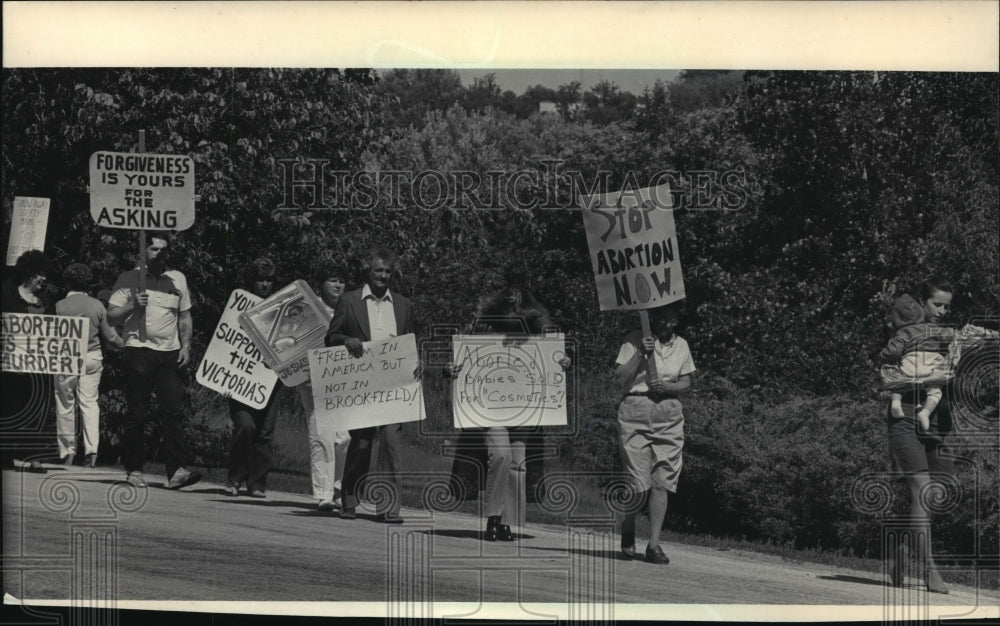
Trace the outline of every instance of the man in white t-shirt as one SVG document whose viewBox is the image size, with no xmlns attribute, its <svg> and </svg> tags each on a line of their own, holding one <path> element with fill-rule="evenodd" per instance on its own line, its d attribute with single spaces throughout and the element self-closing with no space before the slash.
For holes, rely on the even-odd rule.
<svg viewBox="0 0 1000 626">
<path fill-rule="evenodd" d="M 145 290 L 140 292 L 140 272 L 138 268 L 124 272 L 118 277 L 109 301 L 108 314 L 113 321 L 122 324 L 125 344 L 123 360 L 127 409 L 122 440 L 122 460 L 129 482 L 138 487 L 144 487 L 143 467 L 145 458 L 145 422 L 151 393 L 155 388 L 163 437 L 163 453 L 169 489 L 176 489 L 199 482 L 201 475 L 184 468 L 189 461 L 189 453 L 182 427 L 183 416 L 182 403 L 184 388 L 177 369 L 189 364 L 193 329 L 190 295 L 185 277 L 181 272 L 166 269 L 168 240 L 163 236 L 153 235 L 145 251 L 147 262 Z"/>
</svg>

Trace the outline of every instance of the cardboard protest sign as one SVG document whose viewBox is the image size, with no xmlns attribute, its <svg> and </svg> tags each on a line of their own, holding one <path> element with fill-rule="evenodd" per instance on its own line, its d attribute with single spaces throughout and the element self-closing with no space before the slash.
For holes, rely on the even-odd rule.
<svg viewBox="0 0 1000 626">
<path fill-rule="evenodd" d="M 238 318 L 240 313 L 249 309 L 260 302 L 260 298 L 246 291 L 237 289 L 232 292 L 196 373 L 196 379 L 201 385 L 223 394 L 229 394 L 234 399 L 246 405 L 259 409 L 265 406 L 277 382 L 277 374 L 264 363 L 263 356 L 253 340 L 240 328 Z"/>
<path fill-rule="evenodd" d="M 6 265 L 13 266 L 19 256 L 28 250 L 44 250 L 50 204 L 50 198 L 24 197 L 15 197 L 14 202 L 9 242 L 6 261 Z"/>
<path fill-rule="evenodd" d="M 364 343 L 364 354 L 358 358 L 351 357 L 344 345 L 309 351 L 309 363 L 317 425 L 320 434 L 395 423 L 422 420 L 425 416 L 420 381 L 412 375 L 419 363 L 415 335 L 408 335 Z"/>
<path fill-rule="evenodd" d="M 567 424 L 566 375 L 559 363 L 566 355 L 564 335 L 554 334 L 540 338 L 518 339 L 502 335 L 457 335 L 453 337 L 453 362 L 461 367 L 453 383 L 453 416 L 455 428 L 558 426 Z"/>
<path fill-rule="evenodd" d="M 239 324 L 259 349 L 265 362 L 274 370 L 285 385 L 295 386 L 309 380 L 309 362 L 308 353 L 310 349 L 324 347 L 324 340 L 332 315 L 323 302 L 303 280 L 296 280 L 248 310 L 239 314 Z"/>
<path fill-rule="evenodd" d="M 92 154 L 89 163 L 90 208 L 92 217 L 98 225 L 103 227 L 148 230 L 184 230 L 193 226 L 195 215 L 195 162 L 190 156 L 135 153 L 120 153 L 100 151 Z"/>
<path fill-rule="evenodd" d="M 655 187 L 581 197 L 581 204 L 592 264 L 596 280 L 601 310 L 632 310 L 658 307 L 685 297 L 671 198 L 668 184 Z"/>
<path fill-rule="evenodd" d="M 3 313 L 0 333 L 2 344 L 2 370 L 10 372 L 50 374 L 79 375 L 83 373 L 89 337 L 89 319 L 82 317 L 9 313 Z"/>
</svg>

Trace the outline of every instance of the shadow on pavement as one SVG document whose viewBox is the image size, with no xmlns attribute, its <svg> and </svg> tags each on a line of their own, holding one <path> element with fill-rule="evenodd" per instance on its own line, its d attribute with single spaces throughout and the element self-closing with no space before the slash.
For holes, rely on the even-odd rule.
<svg viewBox="0 0 1000 626">
<path fill-rule="evenodd" d="M 878 586 L 885 586 L 885 582 L 881 580 L 848 575 L 827 575 L 825 576 L 817 576 L 818 579 L 869 585 Z"/>
<path fill-rule="evenodd" d="M 463 539 L 473 539 L 478 541 L 482 540 L 482 531 L 476 530 L 442 529 L 425 530 L 422 533 L 436 536 Z M 536 536 L 514 533 L 515 538 L 520 540 L 533 539 Z M 510 543 L 508 542 L 495 542 L 498 543 Z"/>
<path fill-rule="evenodd" d="M 632 560 L 644 562 L 645 558 L 628 559 L 620 552 L 616 550 L 607 551 L 601 550 L 575 549 L 559 548 L 537 547 L 526 544 L 521 544 L 523 549 L 558 552 L 562 554 L 571 553 L 593 557 L 598 557 L 626 561 Z"/>
<path fill-rule="evenodd" d="M 306 509 L 320 516 L 330 516 L 334 513 L 322 512 L 316 510 L 315 504 L 294 501 L 274 500 L 263 498 L 235 497 L 230 496 L 211 501 L 214 502 L 243 505 L 274 507 L 287 507 L 299 509 Z M 221 490 L 217 489 L 204 490 L 205 493 L 210 493 L 221 495 Z M 304 513 L 293 511 L 298 515 L 303 515 Z"/>
<path fill-rule="evenodd" d="M 83 482 L 90 483 L 111 485 L 116 484 L 127 484 L 127 482 L 124 478 L 116 479 L 104 479 L 84 478 L 80 477 L 75 480 L 78 482 Z"/>
</svg>

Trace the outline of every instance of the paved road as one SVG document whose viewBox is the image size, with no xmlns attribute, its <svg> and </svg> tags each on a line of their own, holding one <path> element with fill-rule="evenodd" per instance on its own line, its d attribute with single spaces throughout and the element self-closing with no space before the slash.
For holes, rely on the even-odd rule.
<svg viewBox="0 0 1000 626">
<path fill-rule="evenodd" d="M 360 519 L 349 521 L 315 511 L 310 497 L 273 492 L 264 500 L 225 497 L 218 485 L 201 483 L 180 492 L 166 490 L 155 477 L 142 492 L 121 483 L 121 471 L 53 468 L 46 474 L 3 471 L 4 592 L 15 598 L 48 599 L 97 596 L 107 587 L 120 602 L 170 600 L 240 602 L 227 610 L 248 610 L 247 601 L 283 601 L 370 602 L 374 607 L 443 606 L 447 603 L 518 603 L 522 610 L 580 618 L 609 619 L 607 603 L 615 602 L 614 617 L 624 618 L 643 605 L 765 605 L 756 607 L 728 607 L 744 616 L 788 618 L 788 612 L 773 605 L 865 605 L 868 619 L 882 619 L 887 602 L 896 617 L 928 617 L 926 602 L 942 607 L 981 607 L 975 616 L 1000 616 L 998 592 L 953 586 L 951 595 L 927 595 L 914 578 L 900 591 L 884 586 L 879 575 L 787 560 L 750 552 L 681 545 L 665 546 L 672 563 L 666 567 L 617 559 L 617 535 L 553 526 L 526 528 L 527 537 L 515 543 L 485 543 L 479 540 L 480 520 L 468 515 L 403 509 L 404 526 L 388 526 L 372 522 L 362 507 Z M 714 614 L 712 608 L 672 606 L 668 616 Z M 944 614 L 965 613 L 946 608 Z M 390 598 L 404 603 L 386 605 Z"/>
</svg>

